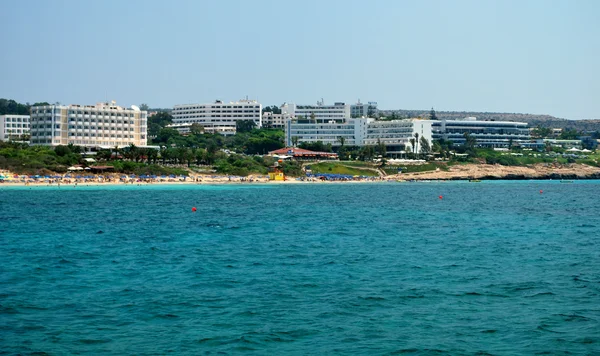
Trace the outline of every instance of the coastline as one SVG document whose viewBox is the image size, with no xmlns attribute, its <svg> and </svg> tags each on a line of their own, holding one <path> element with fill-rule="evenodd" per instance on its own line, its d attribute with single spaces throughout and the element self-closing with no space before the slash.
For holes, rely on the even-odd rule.
<svg viewBox="0 0 600 356">
<path fill-rule="evenodd" d="M 0 184 L 0 188 L 5 187 L 38 187 L 47 186 L 64 187 L 91 186 L 97 187 L 108 186 L 142 186 L 165 185 L 233 185 L 296 184 L 350 184 L 411 181 L 449 181 L 490 180 L 577 180 L 600 179 L 600 168 L 581 164 L 572 164 L 561 166 L 546 165 L 520 166 L 507 166 L 480 164 L 451 165 L 447 171 L 438 170 L 434 171 L 395 174 L 384 177 L 354 180 L 323 180 L 303 177 L 299 178 L 290 177 L 284 181 L 271 181 L 265 176 L 252 175 L 247 177 L 242 177 L 211 175 L 198 175 L 190 176 L 186 180 L 176 179 L 162 180 L 158 179 L 121 179 L 116 176 L 99 176 L 93 179 L 84 180 L 80 179 L 17 179 L 6 180 Z"/>
<path fill-rule="evenodd" d="M 600 179 L 600 168 L 581 164 L 556 165 L 546 164 L 539 164 L 528 166 L 507 166 L 482 164 L 451 165 L 447 171 L 435 171 L 397 174 L 389 177 L 406 180 L 527 180 L 531 179 L 542 180 L 552 180 L 561 179 L 568 180 L 591 179 Z"/>
</svg>

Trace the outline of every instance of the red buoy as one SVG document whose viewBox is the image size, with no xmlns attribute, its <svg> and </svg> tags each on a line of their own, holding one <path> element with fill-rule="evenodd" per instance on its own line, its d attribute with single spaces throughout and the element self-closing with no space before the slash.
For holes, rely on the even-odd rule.
<svg viewBox="0 0 600 356">
<path fill-rule="evenodd" d="M 437 198 L 442 199 L 443 199 L 443 196 L 441 195 Z"/>
<path fill-rule="evenodd" d="M 543 192 L 543 190 L 538 191 L 540 192 L 541 195 Z"/>
<path fill-rule="evenodd" d="M 197 208 L 196 210 L 196 207 L 192 207 L 192 212 L 196 212 Z"/>
</svg>

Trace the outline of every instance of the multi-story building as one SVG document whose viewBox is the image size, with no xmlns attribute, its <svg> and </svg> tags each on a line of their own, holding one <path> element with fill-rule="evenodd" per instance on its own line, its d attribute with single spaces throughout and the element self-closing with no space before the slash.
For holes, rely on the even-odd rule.
<svg viewBox="0 0 600 356">
<path fill-rule="evenodd" d="M 189 124 L 198 123 L 204 127 L 205 132 L 220 133 L 226 135 L 235 134 L 236 130 L 236 122 L 243 120 L 250 120 L 254 122 L 257 128 L 262 127 L 262 105 L 255 100 L 241 100 L 237 102 L 230 102 L 228 103 L 218 100 L 211 104 L 194 104 L 178 105 L 174 106 L 172 113 L 173 119 L 173 127 L 178 128 L 177 124 Z"/>
<path fill-rule="evenodd" d="M 12 115 L 9 114 L 5 115 L 0 115 L 0 141 L 5 141 L 11 139 L 19 140 L 23 138 L 23 135 L 28 135 L 29 131 L 30 123 L 29 124 L 30 116 L 28 115 Z"/>
<path fill-rule="evenodd" d="M 420 152 L 421 148 L 421 139 L 424 138 L 430 146 L 432 143 L 432 121 L 415 119 L 403 120 L 382 121 L 370 120 L 368 124 L 366 137 L 364 141 L 364 145 L 374 145 L 382 143 L 386 146 L 387 155 L 393 158 L 401 157 L 407 150 L 411 152 Z M 410 140 L 414 138 L 414 145 Z"/>
<path fill-rule="evenodd" d="M 285 131 L 286 145 L 304 142 L 321 142 L 335 146 L 339 146 L 343 143 L 347 146 L 357 146 L 376 145 L 382 143 L 386 146 L 388 156 L 397 157 L 408 151 L 414 151 L 411 141 L 417 133 L 419 140 L 415 144 L 415 149 L 419 151 L 421 138 L 426 139 L 431 146 L 432 142 L 432 122 L 428 120 L 411 120 L 377 121 L 373 119 L 360 118 L 356 119 L 348 119 L 343 122 L 315 123 L 310 120 L 286 119 Z"/>
<path fill-rule="evenodd" d="M 298 105 L 291 103 L 284 103 L 281 107 L 282 114 L 287 114 L 289 117 L 299 119 L 309 119 L 317 123 L 328 123 L 332 121 L 341 122 L 351 117 L 350 110 L 350 105 L 341 102 L 337 102 L 332 105 L 325 105 L 322 101 L 318 101 L 316 105 Z"/>
<path fill-rule="evenodd" d="M 285 120 L 290 116 L 286 114 L 275 114 L 272 112 L 264 112 L 262 118 L 262 123 L 263 127 L 268 128 L 283 129 L 285 126 Z"/>
<path fill-rule="evenodd" d="M 95 105 L 53 105 L 32 107 L 30 123 L 31 144 L 38 145 L 64 145 L 71 144 L 89 147 L 122 147 L 132 144 L 139 146 L 147 146 L 147 113 L 134 106 L 130 109 L 119 107 L 114 101 L 110 103 L 99 103 Z"/>
<path fill-rule="evenodd" d="M 350 106 L 350 113 L 352 118 L 368 117 L 372 118 L 378 116 L 379 111 L 377 107 L 377 102 L 361 103 L 359 99 L 357 103 Z"/>
<path fill-rule="evenodd" d="M 367 130 L 367 119 L 348 119 L 343 122 L 339 122 L 331 121 L 327 123 L 316 123 L 309 119 L 290 119 L 285 121 L 285 129 L 286 145 L 290 146 L 296 143 L 305 142 L 316 142 L 320 141 L 326 144 L 330 144 L 333 146 L 339 146 L 344 140 L 344 145 L 351 146 L 362 146 Z"/>
<path fill-rule="evenodd" d="M 433 139 L 442 139 L 451 141 L 455 144 L 460 145 L 464 144 L 466 140 L 465 133 L 476 139 L 477 146 L 482 147 L 507 148 L 512 144 L 529 143 L 531 138 L 527 123 L 502 121 L 479 121 L 474 116 L 457 120 L 432 120 L 432 135 Z"/>
</svg>

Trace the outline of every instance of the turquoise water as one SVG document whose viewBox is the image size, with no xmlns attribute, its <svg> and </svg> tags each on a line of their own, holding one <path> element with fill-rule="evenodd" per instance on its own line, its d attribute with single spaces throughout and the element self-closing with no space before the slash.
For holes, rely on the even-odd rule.
<svg viewBox="0 0 600 356">
<path fill-rule="evenodd" d="M 600 352 L 600 230 L 599 181 L 566 183 L 534 182 L 325 184 L 305 185 L 97 187 L 0 187 L 0 354 L 115 354 L 290 354 L 307 355 L 330 354 L 520 354 L 553 353 L 596 354 Z"/>
</svg>

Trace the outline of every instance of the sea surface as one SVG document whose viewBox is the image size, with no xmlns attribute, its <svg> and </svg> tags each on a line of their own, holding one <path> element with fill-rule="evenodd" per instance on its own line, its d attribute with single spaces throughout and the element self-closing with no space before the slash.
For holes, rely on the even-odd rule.
<svg viewBox="0 0 600 356">
<path fill-rule="evenodd" d="M 0 354 L 47 355 L 109 355 L 220 354 L 293 355 L 494 354 L 600 354 L 600 181 L 577 181 L 567 185 L 556 181 L 483 182 L 479 183 L 458 182 L 406 183 L 230 185 L 212 186 L 0 187 Z"/>
</svg>

